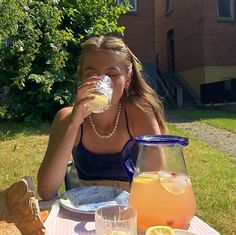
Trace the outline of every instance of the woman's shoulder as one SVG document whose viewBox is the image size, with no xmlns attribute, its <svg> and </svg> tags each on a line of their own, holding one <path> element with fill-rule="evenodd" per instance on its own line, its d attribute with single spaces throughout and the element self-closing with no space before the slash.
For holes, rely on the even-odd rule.
<svg viewBox="0 0 236 235">
<path fill-rule="evenodd" d="M 140 98 L 133 101 L 128 101 L 126 104 L 126 109 L 128 120 L 129 125 L 131 129 L 132 134 L 135 136 L 139 135 L 152 134 L 158 134 L 160 131 L 158 123 L 155 115 L 150 105 L 141 98 Z"/>
<path fill-rule="evenodd" d="M 142 98 L 137 98 L 134 100 L 130 100 L 126 102 L 126 109 L 130 114 L 133 118 L 141 119 L 146 117 L 147 118 L 151 116 L 155 117 L 154 112 L 152 110 L 151 105 Z"/>
<path fill-rule="evenodd" d="M 64 117 L 65 116 L 67 116 L 71 114 L 72 112 L 73 107 L 71 106 L 67 107 L 65 107 L 60 109 L 57 113 L 56 115 Z"/>
<path fill-rule="evenodd" d="M 66 119 L 67 121 L 72 113 L 72 111 L 73 107 L 65 107 L 61 109 L 56 113 L 56 114 L 53 122 L 56 123 L 61 123 L 59 124 L 66 122 Z"/>
</svg>

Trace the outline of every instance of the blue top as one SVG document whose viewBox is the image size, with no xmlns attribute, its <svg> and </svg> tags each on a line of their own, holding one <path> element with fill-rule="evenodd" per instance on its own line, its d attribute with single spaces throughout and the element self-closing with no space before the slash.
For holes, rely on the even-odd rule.
<svg viewBox="0 0 236 235">
<path fill-rule="evenodd" d="M 100 154 L 94 153 L 90 151 L 84 146 L 82 142 L 83 132 L 83 125 L 81 125 L 81 134 L 80 143 L 72 149 L 72 154 L 77 171 L 80 179 L 85 180 L 110 180 L 125 181 L 129 181 L 126 171 L 124 169 L 122 162 L 122 152 L 115 153 L 109 154 Z M 128 125 L 127 114 L 125 110 L 125 117 L 127 129 L 131 139 L 133 137 L 130 133 Z"/>
</svg>

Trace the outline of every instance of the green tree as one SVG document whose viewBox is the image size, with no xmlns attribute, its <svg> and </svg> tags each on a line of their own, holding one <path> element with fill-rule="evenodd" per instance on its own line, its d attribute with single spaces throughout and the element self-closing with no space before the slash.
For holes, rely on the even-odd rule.
<svg viewBox="0 0 236 235">
<path fill-rule="evenodd" d="M 51 118 L 60 107 L 70 104 L 74 98 L 74 76 L 80 51 L 81 40 L 87 35 L 101 34 L 112 32 L 122 32 L 124 27 L 118 27 L 118 20 L 120 15 L 125 13 L 131 6 L 127 3 L 117 5 L 117 0 L 49 0 L 45 1 L 29 0 L 0 0 L 0 18 L 1 22 L 0 27 L 0 86 L 6 85 L 11 88 L 6 103 L 9 117 L 16 120 L 23 120 L 37 123 L 46 118 Z"/>
</svg>

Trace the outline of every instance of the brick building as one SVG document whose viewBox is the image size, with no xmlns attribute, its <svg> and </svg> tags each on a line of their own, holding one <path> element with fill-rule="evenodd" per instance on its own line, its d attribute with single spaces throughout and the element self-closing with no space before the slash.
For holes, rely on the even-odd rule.
<svg viewBox="0 0 236 235">
<path fill-rule="evenodd" d="M 128 43 L 144 64 L 152 67 L 152 77 L 154 74 L 156 64 L 163 74 L 173 73 L 178 72 L 195 92 L 200 97 L 200 85 L 229 79 L 236 78 L 236 23 L 235 19 L 236 9 L 236 0 L 140 0 L 136 0 L 137 6 L 137 11 L 133 13 L 127 14 L 121 17 L 121 23 L 126 26 L 125 35 Z"/>
<path fill-rule="evenodd" d="M 203 0 L 178 0 L 174 1 L 156 0 L 156 29 L 157 35 L 156 39 L 157 45 L 157 52 L 159 55 L 159 63 L 161 71 L 165 73 L 172 72 L 179 72 L 197 94 L 200 95 L 200 84 L 214 82 L 229 78 L 236 78 L 236 24 L 234 20 L 234 14 L 236 11 L 236 4 L 231 0 L 227 1 Z M 168 10 L 167 3 L 173 2 L 172 6 Z"/>
<path fill-rule="evenodd" d="M 125 40 L 130 48 L 134 53 L 141 61 L 144 66 L 146 72 L 151 78 L 151 82 L 154 87 L 156 87 L 156 63 L 155 40 L 155 0 L 134 0 L 130 2 L 133 4 L 133 9 L 126 14 L 121 16 L 120 25 L 124 25 L 126 28 L 124 33 L 125 35 Z"/>
</svg>

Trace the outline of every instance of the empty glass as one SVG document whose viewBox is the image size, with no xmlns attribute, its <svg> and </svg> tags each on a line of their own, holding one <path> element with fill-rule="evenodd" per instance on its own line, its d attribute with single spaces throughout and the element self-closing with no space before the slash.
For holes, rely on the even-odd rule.
<svg viewBox="0 0 236 235">
<path fill-rule="evenodd" d="M 102 75 L 101 78 L 93 87 L 88 90 L 87 96 L 95 96 L 95 99 L 92 100 L 87 103 L 86 105 L 91 112 L 95 113 L 99 113 L 103 112 L 108 109 L 111 103 L 112 96 L 113 90 L 113 83 L 110 77 L 106 75 Z"/>
<path fill-rule="evenodd" d="M 137 235 L 137 213 L 135 209 L 129 207 L 117 205 L 113 205 L 115 206 L 108 206 L 97 209 L 95 213 L 95 217 L 96 235 Z"/>
</svg>

